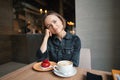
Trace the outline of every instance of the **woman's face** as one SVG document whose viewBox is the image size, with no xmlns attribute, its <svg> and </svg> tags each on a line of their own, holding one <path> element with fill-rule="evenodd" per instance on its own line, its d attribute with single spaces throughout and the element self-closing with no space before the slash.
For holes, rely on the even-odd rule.
<svg viewBox="0 0 120 80">
<path fill-rule="evenodd" d="M 45 26 L 50 30 L 52 34 L 59 34 L 63 29 L 63 25 L 61 20 L 55 15 L 48 15 L 45 20 Z"/>
</svg>

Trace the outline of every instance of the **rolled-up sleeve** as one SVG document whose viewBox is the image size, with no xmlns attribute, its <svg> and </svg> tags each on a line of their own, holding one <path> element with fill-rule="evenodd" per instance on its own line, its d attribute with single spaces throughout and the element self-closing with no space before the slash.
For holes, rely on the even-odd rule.
<svg viewBox="0 0 120 80">
<path fill-rule="evenodd" d="M 37 61 L 41 61 L 47 58 L 48 52 L 46 50 L 43 54 L 40 49 L 38 49 L 36 54 L 37 60 Z"/>
<path fill-rule="evenodd" d="M 74 40 L 74 45 L 73 43 L 74 49 L 73 54 L 71 55 L 73 55 L 71 60 L 73 63 L 73 65 L 77 67 L 78 65 L 79 67 L 79 63 L 80 53 L 81 45 L 81 41 L 79 37 L 77 35 L 76 38 Z"/>
</svg>

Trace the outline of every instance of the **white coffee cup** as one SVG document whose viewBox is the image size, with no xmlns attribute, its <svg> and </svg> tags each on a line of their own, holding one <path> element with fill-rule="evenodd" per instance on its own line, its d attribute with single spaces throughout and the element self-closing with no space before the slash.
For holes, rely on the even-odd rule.
<svg viewBox="0 0 120 80">
<path fill-rule="evenodd" d="M 58 72 L 65 75 L 70 74 L 72 73 L 73 69 L 73 62 L 67 60 L 63 60 L 61 61 L 60 61 L 56 64 L 58 65 L 55 65 L 53 69 L 54 69 L 54 71 Z"/>
</svg>

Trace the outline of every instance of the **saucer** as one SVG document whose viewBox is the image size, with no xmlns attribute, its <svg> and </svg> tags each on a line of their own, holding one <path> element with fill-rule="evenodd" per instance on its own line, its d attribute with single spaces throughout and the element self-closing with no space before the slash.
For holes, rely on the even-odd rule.
<svg viewBox="0 0 120 80">
<path fill-rule="evenodd" d="M 74 76 L 77 72 L 76 68 L 74 66 L 73 70 L 74 71 L 69 74 L 62 74 L 61 72 L 53 70 L 54 74 L 58 75 L 56 76 L 65 77 L 69 77 Z"/>
<path fill-rule="evenodd" d="M 51 64 L 49 67 L 45 68 L 44 68 L 41 66 L 42 62 L 35 63 L 32 68 L 37 71 L 48 71 L 53 70 L 53 66 L 56 65 L 56 62 L 50 61 L 50 65 Z"/>
</svg>

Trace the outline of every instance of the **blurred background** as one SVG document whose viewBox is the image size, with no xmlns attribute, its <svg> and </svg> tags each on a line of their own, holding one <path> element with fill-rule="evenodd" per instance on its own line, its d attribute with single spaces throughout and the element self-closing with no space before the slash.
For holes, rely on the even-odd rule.
<svg viewBox="0 0 120 80">
<path fill-rule="evenodd" d="M 65 18 L 67 22 L 67 26 L 66 30 L 67 30 L 74 34 L 75 30 L 75 23 L 74 25 L 75 21 L 75 1 L 73 0 L 68 0 L 70 1 L 64 0 L 18 0 L 20 1 L 16 0 L 13 0 L 13 7 L 14 17 L 13 15 L 14 19 L 14 32 L 17 33 L 25 33 L 29 34 L 42 33 L 43 30 L 42 29 L 41 20 L 42 16 L 48 12 L 49 11 L 54 11 L 59 13 Z"/>
</svg>

